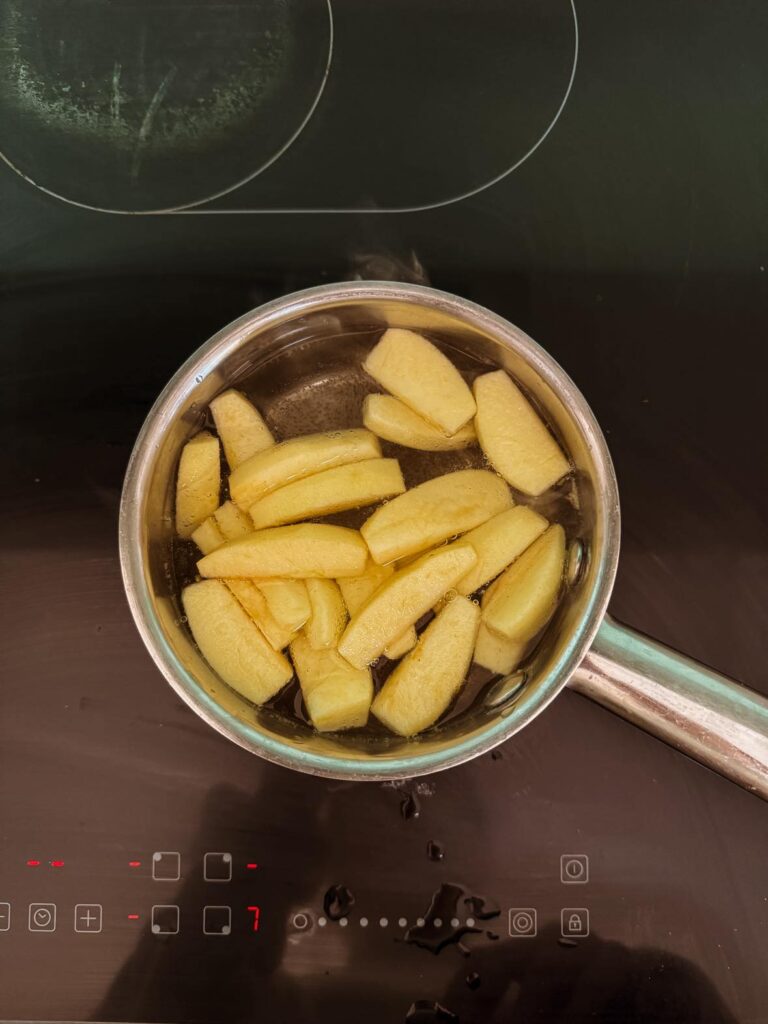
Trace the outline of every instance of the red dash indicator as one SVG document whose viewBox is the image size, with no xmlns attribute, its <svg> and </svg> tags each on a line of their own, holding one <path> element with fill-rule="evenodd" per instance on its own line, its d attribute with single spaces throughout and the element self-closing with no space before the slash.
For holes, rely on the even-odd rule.
<svg viewBox="0 0 768 1024">
<path fill-rule="evenodd" d="M 50 866 L 54 868 L 60 868 L 64 866 L 64 860 L 50 860 Z"/>
<path fill-rule="evenodd" d="M 139 915 L 137 914 L 127 914 L 128 920 L 139 920 Z"/>
<path fill-rule="evenodd" d="M 35 867 L 40 866 L 41 862 L 40 860 L 30 859 L 25 863 L 30 867 Z"/>
<path fill-rule="evenodd" d="M 246 864 L 246 868 L 250 870 L 254 870 L 258 868 L 258 864 L 256 863 L 251 862 Z"/>
<path fill-rule="evenodd" d="M 253 918 L 252 931 L 256 933 L 259 929 L 260 919 L 260 908 L 257 906 L 248 906 L 248 911 L 253 913 Z"/>
<path fill-rule="evenodd" d="M 139 861 L 130 861 L 128 865 L 131 868 L 137 868 L 141 866 L 141 862 Z"/>
</svg>

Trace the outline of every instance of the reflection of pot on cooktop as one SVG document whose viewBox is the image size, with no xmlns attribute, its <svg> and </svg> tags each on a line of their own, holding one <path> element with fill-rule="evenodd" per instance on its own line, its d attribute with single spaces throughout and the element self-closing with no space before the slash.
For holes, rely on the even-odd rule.
<svg viewBox="0 0 768 1024">
<path fill-rule="evenodd" d="M 576 67 L 577 35 L 575 8 L 570 0 L 513 0 L 452 0 L 415 4 L 405 0 L 360 4 L 355 0 L 267 0 L 233 5 L 208 2 L 187 7 L 172 3 L 95 6 L 87 18 L 75 16 L 70 3 L 51 9 L 38 0 L 0 0 L 0 18 L 12 55 L 0 77 L 0 114 L 9 126 L 3 144 L 3 156 L 23 177 L 68 201 L 109 210 L 143 212 L 183 208 L 213 201 L 215 209 L 399 209 L 438 205 L 477 191 L 515 168 L 545 139 L 565 104 Z"/>
</svg>

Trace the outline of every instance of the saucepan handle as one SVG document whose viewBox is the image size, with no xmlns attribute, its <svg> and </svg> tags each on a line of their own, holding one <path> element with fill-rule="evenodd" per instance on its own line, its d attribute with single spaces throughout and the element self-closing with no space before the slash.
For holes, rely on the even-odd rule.
<svg viewBox="0 0 768 1024">
<path fill-rule="evenodd" d="M 636 632 L 606 617 L 600 627 L 590 650 L 570 680 L 570 687 L 768 801 L 768 699 Z"/>
</svg>

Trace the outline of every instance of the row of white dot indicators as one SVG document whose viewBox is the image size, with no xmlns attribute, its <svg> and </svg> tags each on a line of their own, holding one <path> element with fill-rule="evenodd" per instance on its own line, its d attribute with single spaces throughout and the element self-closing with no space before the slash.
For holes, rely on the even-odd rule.
<svg viewBox="0 0 768 1024">
<path fill-rule="evenodd" d="M 308 921 L 305 914 L 298 914 L 294 916 L 293 922 L 296 927 L 303 929 L 307 927 Z M 318 927 L 324 927 L 329 923 L 326 917 L 320 916 L 317 921 Z M 390 923 L 388 918 L 382 916 L 378 923 L 380 927 L 386 928 Z M 336 922 L 340 927 L 346 927 L 349 923 L 349 918 L 343 917 Z M 397 924 L 400 928 L 408 927 L 408 920 L 402 917 L 398 919 Z M 368 917 L 361 917 L 358 924 L 362 927 L 367 927 L 370 923 Z M 443 924 L 442 918 L 435 918 L 431 924 L 436 928 L 441 928 Z M 457 918 L 452 918 L 449 925 L 454 928 L 460 927 L 461 921 Z M 466 919 L 465 925 L 470 928 L 475 927 L 475 919 L 470 917 Z M 426 923 L 424 918 L 418 917 L 415 923 L 417 927 L 423 927 Z"/>
</svg>

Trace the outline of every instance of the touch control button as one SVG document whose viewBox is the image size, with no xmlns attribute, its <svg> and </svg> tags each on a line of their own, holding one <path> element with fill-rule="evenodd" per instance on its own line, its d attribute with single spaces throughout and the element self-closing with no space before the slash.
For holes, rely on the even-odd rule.
<svg viewBox="0 0 768 1024">
<path fill-rule="evenodd" d="M 29 919 L 28 926 L 30 931 L 41 932 L 51 932 L 55 931 L 56 925 L 56 904 L 40 904 L 34 903 L 29 905 Z"/>
<path fill-rule="evenodd" d="M 205 906 L 203 910 L 203 933 L 206 935 L 229 935 L 231 932 L 231 908 L 228 906 Z"/>
<path fill-rule="evenodd" d="M 204 854 L 204 880 L 210 882 L 229 882 L 232 878 L 232 855 L 227 852 L 209 852 Z"/>
<path fill-rule="evenodd" d="M 179 933 L 179 907 L 175 905 L 155 905 L 152 907 L 151 928 L 153 934 L 167 935 Z"/>
<path fill-rule="evenodd" d="M 154 880 L 161 881 L 178 881 L 180 878 L 180 854 L 176 852 L 160 851 L 162 852 L 154 852 L 152 856 L 152 876 Z"/>
</svg>

